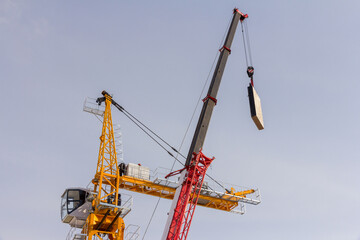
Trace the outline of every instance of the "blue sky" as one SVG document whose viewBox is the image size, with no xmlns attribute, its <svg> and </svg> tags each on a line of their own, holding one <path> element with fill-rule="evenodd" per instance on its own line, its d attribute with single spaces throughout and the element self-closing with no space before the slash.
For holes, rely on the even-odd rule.
<svg viewBox="0 0 360 240">
<path fill-rule="evenodd" d="M 275 239 L 360 240 L 359 216 L 360 210 L 360 175 L 359 125 L 360 119 L 358 94 L 359 90 L 360 39 L 358 14 L 360 7 L 359 1 L 195 1 L 30 1 L 0 0 L 0 91 L 2 98 L 0 169 L 1 189 L 0 239 L 65 239 L 69 227 L 60 222 L 60 197 L 65 187 L 86 186 L 94 175 L 101 128 L 98 119 L 81 111 L 85 97 L 98 97 L 105 88 L 117 101 L 175 146 L 179 146 L 235 6 L 249 14 L 248 23 L 255 70 L 255 86 L 262 100 L 265 130 L 259 132 L 250 119 L 246 87 L 248 83 L 241 34 L 237 32 L 218 96 L 218 100 L 204 147 L 205 155 L 217 157 L 208 173 L 220 180 L 234 184 L 260 188 L 263 202 L 257 206 L 248 206 L 246 214 L 242 216 L 201 208 L 197 208 L 188 239 L 221 239 L 225 238 Z M 114 121 L 122 125 L 125 161 L 139 163 L 154 169 L 158 167 L 171 168 L 173 160 L 119 113 L 113 112 Z M 143 234 L 156 202 L 156 198 L 134 194 L 134 209 L 125 219 L 125 224 L 139 224 Z M 159 239 L 163 230 L 170 201 L 162 200 L 145 239 Z M 181 152 L 187 153 L 194 127 L 194 122 Z"/>
</svg>

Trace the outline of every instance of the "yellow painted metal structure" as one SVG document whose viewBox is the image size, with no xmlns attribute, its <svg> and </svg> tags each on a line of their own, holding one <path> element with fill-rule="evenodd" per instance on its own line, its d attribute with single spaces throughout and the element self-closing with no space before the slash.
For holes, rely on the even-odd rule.
<svg viewBox="0 0 360 240">
<path fill-rule="evenodd" d="M 102 133 L 100 137 L 100 146 L 96 174 L 92 181 L 94 185 L 94 191 L 95 197 L 92 203 L 93 205 L 94 212 L 89 215 L 82 232 L 87 234 L 87 240 L 98 239 L 103 239 L 105 235 L 111 240 L 123 240 L 125 225 L 123 220 L 120 216 L 121 214 L 121 210 L 118 205 L 119 200 L 118 187 L 120 183 L 120 179 L 116 154 L 115 144 L 111 111 L 111 96 L 105 94 L 105 109 L 102 129 Z"/>
<path fill-rule="evenodd" d="M 163 198 L 168 199 L 173 199 L 177 188 L 173 187 L 167 186 L 163 184 L 159 184 L 148 180 L 141 179 L 129 176 L 120 176 L 120 183 L 119 188 L 131 191 L 154 196 Z M 256 191 L 252 189 L 248 190 L 239 192 L 234 192 L 233 187 L 231 193 L 219 194 L 215 196 L 211 196 L 204 192 L 200 192 L 199 199 L 197 205 L 210 208 L 226 211 L 230 212 L 238 206 L 240 198 L 246 198 L 246 194 L 250 194 Z"/>
</svg>

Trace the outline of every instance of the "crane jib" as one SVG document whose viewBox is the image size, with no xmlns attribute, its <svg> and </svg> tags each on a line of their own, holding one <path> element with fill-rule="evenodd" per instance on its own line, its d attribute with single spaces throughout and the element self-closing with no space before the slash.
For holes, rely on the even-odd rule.
<svg viewBox="0 0 360 240">
<path fill-rule="evenodd" d="M 225 69 L 226 63 L 231 51 L 231 47 L 238 23 L 241 19 L 241 17 L 246 16 L 236 9 L 235 8 L 233 17 L 222 49 L 216 66 L 214 72 L 208 91 L 207 96 L 211 97 L 212 99 L 216 99 L 223 73 Z M 185 164 L 186 166 L 190 164 L 193 152 L 197 153 L 202 149 L 208 128 L 214 106 L 216 105 L 214 101 L 205 101 L 203 105 L 197 125 L 190 148 L 188 153 L 186 162 Z"/>
</svg>

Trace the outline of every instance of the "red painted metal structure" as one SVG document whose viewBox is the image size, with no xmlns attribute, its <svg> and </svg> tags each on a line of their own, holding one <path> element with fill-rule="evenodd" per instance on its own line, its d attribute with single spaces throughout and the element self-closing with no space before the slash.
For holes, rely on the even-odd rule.
<svg viewBox="0 0 360 240">
<path fill-rule="evenodd" d="M 200 192 L 204 179 L 207 170 L 214 158 L 207 158 L 201 151 L 197 154 L 193 152 L 193 157 L 190 166 L 186 168 L 188 168 L 188 172 L 186 178 L 182 184 L 181 189 L 180 196 L 174 211 L 173 221 L 171 222 L 169 234 L 167 239 L 186 239 L 191 223 L 192 219 L 197 203 Z"/>
</svg>

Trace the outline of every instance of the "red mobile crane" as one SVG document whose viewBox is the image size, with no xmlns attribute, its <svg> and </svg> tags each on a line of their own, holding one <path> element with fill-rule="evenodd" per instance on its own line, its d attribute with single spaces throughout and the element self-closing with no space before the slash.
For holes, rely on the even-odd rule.
<svg viewBox="0 0 360 240">
<path fill-rule="evenodd" d="M 228 57 L 231 52 L 231 47 L 237 26 L 239 21 L 243 21 L 249 16 L 235 8 L 230 27 L 228 31 L 226 39 L 223 46 L 220 50 L 220 54 L 209 88 L 207 95 L 203 100 L 203 106 L 188 154 L 184 168 L 169 174 L 168 176 L 172 176 L 181 173 L 180 180 L 180 185 L 176 191 L 162 238 L 162 240 L 179 240 L 186 239 L 197 203 L 204 179 L 207 170 L 214 158 L 208 158 L 202 153 L 202 149 L 213 110 L 217 102 L 216 98 L 222 77 Z M 253 93 L 253 83 L 252 78 L 254 67 L 248 66 L 248 74 L 251 79 L 250 85 L 248 89 L 250 98 L 254 96 L 249 93 Z M 250 99 L 250 104 L 251 110 L 256 109 L 255 105 L 258 105 L 256 100 Z M 261 116 L 261 112 L 255 113 L 251 111 L 252 116 L 255 122 L 256 115 Z M 261 128 L 262 126 L 262 116 L 261 118 Z"/>
</svg>

